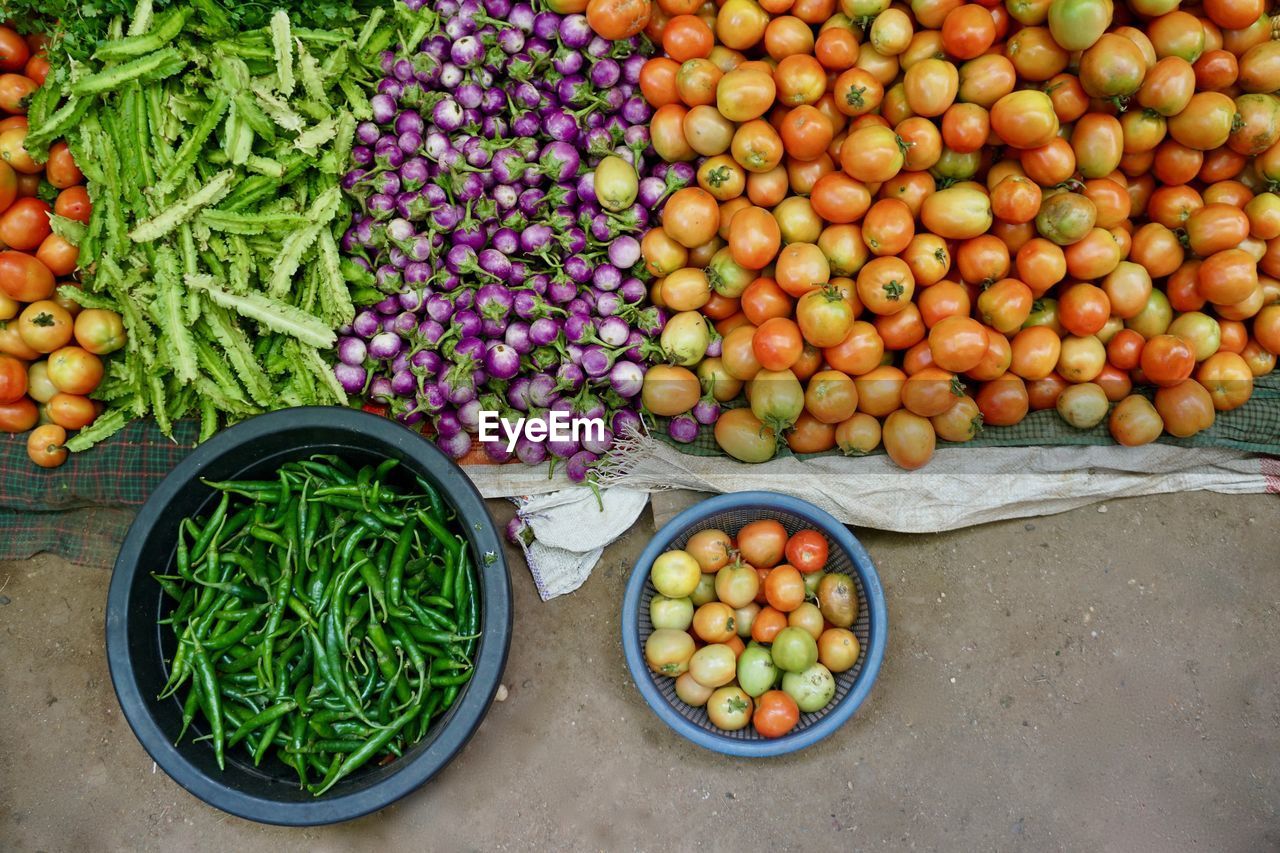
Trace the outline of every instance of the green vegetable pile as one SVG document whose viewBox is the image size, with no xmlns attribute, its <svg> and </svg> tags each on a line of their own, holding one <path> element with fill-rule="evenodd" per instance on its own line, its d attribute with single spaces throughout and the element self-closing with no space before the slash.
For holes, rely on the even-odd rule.
<svg viewBox="0 0 1280 853">
<path fill-rule="evenodd" d="M 121 312 L 129 339 L 125 357 L 114 360 L 97 396 L 109 402 L 109 410 L 68 445 L 79 451 L 117 431 L 130 418 L 152 415 L 167 434 L 176 418 L 199 414 L 203 441 L 221 426 L 260 412 L 289 406 L 346 403 L 346 396 L 320 353 L 334 344 L 333 329 L 351 320 L 354 312 L 336 239 L 350 216 L 338 180 L 346 169 L 356 121 L 370 114 L 363 88 L 378 77 L 377 56 L 396 36 L 378 8 L 356 30 L 298 28 L 283 10 L 272 13 L 266 26 L 243 31 L 244 9 L 234 18 L 220 3 L 205 0 L 156 12 L 143 0 L 129 23 L 116 16 L 88 61 L 73 64 L 64 80 L 39 90 L 31 105 L 28 150 L 38 160 L 53 140 L 64 137 L 86 175 L 94 210 L 87 228 L 65 220 L 54 222 L 60 233 L 79 246 L 84 291 L 66 290 L 79 303 Z"/>
<path fill-rule="evenodd" d="M 0 0 L 0 15 L 15 22 L 21 32 L 36 30 L 48 34 L 54 41 L 50 57 L 57 75 L 63 55 L 79 61 L 90 58 L 100 42 L 109 38 L 112 28 L 118 26 L 118 19 L 128 16 L 136 20 L 174 6 L 192 7 L 226 22 L 238 32 L 264 27 L 277 4 L 235 0 L 130 0 Z M 292 20 L 301 25 L 326 29 L 351 24 L 364 12 L 379 4 L 376 0 L 292 0 L 287 4 Z"/>
<path fill-rule="evenodd" d="M 355 470 L 340 457 L 318 456 L 281 466 L 276 480 L 207 483 L 223 496 L 211 514 L 181 522 L 174 574 L 154 576 L 175 603 L 173 612 L 160 623 L 170 625 L 178 642 L 161 700 L 189 683 L 183 707 L 181 740 L 198 715 L 221 768 L 227 749 L 242 745 L 256 766 L 270 753 L 297 772 L 301 784 L 317 796 L 370 761 L 390 761 L 426 735 L 432 719 L 449 709 L 474 672 L 471 660 L 479 633 L 479 595 L 469 550 L 453 512 L 426 481 L 416 479 L 417 493 L 404 493 L 388 480 L 397 460 Z"/>
</svg>

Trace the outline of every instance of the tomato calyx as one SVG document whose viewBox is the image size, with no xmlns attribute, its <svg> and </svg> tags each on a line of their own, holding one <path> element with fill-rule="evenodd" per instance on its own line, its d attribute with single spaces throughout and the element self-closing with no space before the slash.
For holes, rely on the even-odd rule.
<svg viewBox="0 0 1280 853">
<path fill-rule="evenodd" d="M 1110 104 L 1116 108 L 1117 112 L 1123 113 L 1127 111 L 1130 98 L 1128 95 L 1115 95 L 1105 99 L 1105 102 Z"/>
<path fill-rule="evenodd" d="M 970 439 L 975 438 L 984 432 L 984 416 L 980 411 L 975 414 L 970 423 Z"/>
<path fill-rule="evenodd" d="M 745 711 L 748 707 L 747 703 L 738 696 L 734 695 L 729 698 L 726 702 L 727 709 L 733 712 L 739 713 Z"/>
<path fill-rule="evenodd" d="M 894 301 L 898 301 L 905 292 L 905 288 L 899 280 L 894 279 L 884 284 L 883 289 L 887 299 Z"/>
<path fill-rule="evenodd" d="M 963 397 L 965 394 L 965 387 L 959 376 L 953 376 L 949 388 L 951 395 L 958 397 Z"/>
<path fill-rule="evenodd" d="M 1239 112 L 1233 113 L 1231 125 L 1231 132 L 1237 132 L 1243 129 L 1246 125 L 1245 119 L 1243 117 Z"/>
<path fill-rule="evenodd" d="M 821 287 L 821 293 L 826 302 L 837 303 L 844 299 L 844 295 L 839 287 L 829 282 Z"/>
<path fill-rule="evenodd" d="M 851 87 L 845 97 L 846 101 L 849 105 L 860 109 L 865 105 L 865 101 L 863 94 L 866 90 L 865 86 Z"/>
<path fill-rule="evenodd" d="M 728 167 L 724 165 L 711 169 L 707 174 L 707 182 L 714 188 L 719 188 L 731 178 Z"/>
</svg>

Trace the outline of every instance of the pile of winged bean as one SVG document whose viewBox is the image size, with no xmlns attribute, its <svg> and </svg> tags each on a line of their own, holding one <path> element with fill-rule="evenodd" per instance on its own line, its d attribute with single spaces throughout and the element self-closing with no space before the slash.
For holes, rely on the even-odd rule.
<svg viewBox="0 0 1280 853">
<path fill-rule="evenodd" d="M 271 752 L 296 771 L 301 784 L 318 797 L 365 764 L 391 762 L 426 734 L 433 719 L 447 711 L 473 673 L 472 657 L 479 634 L 479 592 L 461 521 L 427 481 L 415 477 L 413 494 L 387 484 L 396 459 L 357 470 L 337 456 L 325 455 L 283 464 L 275 480 L 205 481 L 220 497 L 213 511 L 180 524 L 173 574 L 153 575 L 176 605 L 162 623 L 171 626 L 178 643 L 160 700 L 186 690 L 179 743 L 197 718 L 222 768 L 227 750 L 243 749 L 256 766 Z"/>
</svg>

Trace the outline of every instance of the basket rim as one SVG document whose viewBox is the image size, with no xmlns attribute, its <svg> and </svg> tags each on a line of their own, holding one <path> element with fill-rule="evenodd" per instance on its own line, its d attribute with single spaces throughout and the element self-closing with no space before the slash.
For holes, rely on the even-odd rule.
<svg viewBox="0 0 1280 853">
<path fill-rule="evenodd" d="M 684 510 L 658 530 L 638 558 L 625 590 L 621 626 L 624 655 L 633 681 L 651 710 L 674 731 L 702 748 L 737 757 L 773 757 L 801 750 L 826 738 L 848 721 L 870 693 L 882 663 L 888 632 L 887 608 L 879 577 L 871 558 L 857 537 L 831 514 L 807 501 L 779 493 L 758 490 L 720 494 Z M 706 730 L 683 717 L 656 687 L 643 658 L 638 626 L 640 602 L 652 563 L 691 525 L 715 515 L 749 506 L 766 511 L 774 508 L 806 519 L 846 551 L 865 589 L 869 623 L 865 662 L 847 694 L 821 719 L 809 727 L 774 739 L 742 740 Z"/>
</svg>

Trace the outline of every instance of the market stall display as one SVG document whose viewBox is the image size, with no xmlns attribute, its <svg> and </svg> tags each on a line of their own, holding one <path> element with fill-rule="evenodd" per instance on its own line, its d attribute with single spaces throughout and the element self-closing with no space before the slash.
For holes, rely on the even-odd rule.
<svg viewBox="0 0 1280 853">
<path fill-rule="evenodd" d="M 1280 446 L 1280 399 L 1273 372 L 1280 341 L 1280 79 L 1270 16 L 1256 0 L 1181 8 L 1177 2 L 888 0 L 560 0 L 308 1 L 278 9 L 223 0 L 107 0 L 89 16 L 65 2 L 4 4 L 13 26 L 0 34 L 0 285 L 0 410 L 38 464 L 53 466 L 145 417 L 167 435 L 215 442 L 224 428 L 265 411 L 320 405 L 375 408 L 463 462 L 537 464 L 574 482 L 617 484 L 655 439 L 738 472 L 738 462 L 803 465 L 813 454 L 883 454 L 904 470 L 927 465 L 939 445 L 1175 442 L 1265 452 Z M 222 754 L 291 766 L 316 793 L 385 747 L 404 753 L 454 697 L 444 680 L 470 678 L 473 634 L 459 586 L 432 572 L 427 534 L 394 536 L 374 504 L 411 504 L 359 479 L 354 471 L 270 470 L 272 482 L 235 486 L 216 526 L 198 505 L 181 515 L 216 531 L 254 504 L 263 516 L 218 539 L 177 536 L 192 564 L 156 570 L 152 583 L 172 593 L 179 660 L 159 683 L 188 701 L 188 720 L 222 730 Z M 866 575 L 827 575 L 799 549 L 782 564 L 750 543 L 780 528 L 737 518 L 650 556 L 661 599 L 645 603 L 655 669 L 677 675 L 688 707 L 709 701 L 720 729 L 791 742 L 845 712 L 844 681 L 868 670 Z M 276 670 L 291 649 L 325 657 L 342 720 L 308 718 L 307 696 L 278 695 Z M 254 671 L 227 672 L 244 709 L 189 686 L 200 651 L 214 676 L 242 644 L 272 659 Z M 298 571 L 342 536 L 353 544 L 326 578 Z M 394 603 L 393 579 L 437 600 L 441 616 Z M 421 672 L 409 641 L 438 648 L 449 674 Z M 823 521 L 811 546 L 828 545 L 837 568 L 852 549 Z M 602 428 L 564 439 L 546 428 L 560 418 Z M 368 588 L 350 601 L 324 593 L 337 576 Z M 776 693 L 740 665 L 787 670 Z M 702 564 L 728 540 L 719 584 Z M 320 749 L 378 731 L 366 750 Z M 784 538 L 813 538 L 797 509 Z M 277 743 L 299 721 L 316 739 Z"/>
<path fill-rule="evenodd" d="M 595 35 L 581 14 L 562 15 L 503 0 L 434 3 L 436 16 L 420 41 L 381 55 L 382 78 L 371 100 L 373 118 L 357 126 L 353 169 L 342 181 L 359 205 L 341 247 L 367 274 L 357 304 L 365 306 L 339 339 L 335 373 L 349 394 L 365 394 L 407 425 L 428 423 L 438 443 L 456 458 L 473 450 L 482 410 L 509 420 L 544 420 L 552 411 L 604 420 L 606 431 L 585 441 L 490 440 L 483 447 L 493 462 L 563 460 L 571 479 L 584 480 L 590 465 L 611 448 L 614 434 L 639 426 L 638 401 L 647 353 L 646 339 L 661 330 L 660 318 L 640 312 L 647 286 L 632 274 L 641 256 L 637 233 L 649 223 L 650 210 L 682 179 L 649 156 L 648 109 L 637 86 L 644 59 L 639 38 L 615 45 Z"/>
<path fill-rule="evenodd" d="M 1051 444 L 1106 427 L 1121 445 L 1214 432 L 1218 413 L 1249 408 L 1256 380 L 1272 371 L 1277 341 L 1276 117 L 1269 16 L 1263 10 L 1062 0 L 1025 7 L 949 2 L 892 7 L 880 0 L 708 4 L 607 0 L 538 6 L 509 0 L 339 4 L 315 0 L 283 12 L 226 3 L 112 3 L 95 17 L 10 3 L 15 25 L 52 34 L 13 40 L 5 62 L 32 75 L 1 108 L 32 114 L 25 159 L 78 157 L 97 205 L 85 226 L 56 235 L 81 256 L 81 304 L 121 313 L 127 342 L 95 393 L 107 411 L 66 447 L 81 450 L 138 415 L 152 415 L 166 432 L 181 415 L 199 416 L 201 437 L 254 412 L 309 403 L 366 401 L 419 428 L 457 458 L 561 465 L 573 480 L 591 479 L 622 437 L 651 428 L 669 443 L 755 463 L 786 454 L 885 452 L 906 469 L 925 464 L 939 444 L 997 436 L 1040 409 L 1061 413 Z M 540 427 L 561 416 L 601 420 L 605 433 L 571 440 L 535 438 Z M 516 442 L 475 442 L 483 413 L 525 424 Z M 48 465 L 60 462 L 63 446 L 39 433 L 33 443 Z M 89 410 L 59 417 L 83 424 Z M 48 148 L 64 132 L 70 149 Z"/>
<path fill-rule="evenodd" d="M 644 243 L 654 302 L 673 311 L 666 373 L 649 373 L 650 393 L 674 443 L 699 442 L 698 405 L 728 407 L 713 421 L 718 451 L 743 462 L 764 462 L 781 446 L 796 454 L 885 451 L 904 469 L 926 465 L 939 441 L 965 443 L 985 427 L 1012 427 L 1036 410 L 1056 408 L 1067 427 L 1085 430 L 1106 422 L 1113 440 L 1129 446 L 1204 432 L 1220 413 L 1246 406 L 1257 378 L 1273 371 L 1280 323 L 1274 160 L 1280 128 L 1270 22 L 1260 4 L 1206 7 L 1201 18 L 1170 5 L 1067 0 L 1028 5 L 862 2 L 757 4 L 744 0 L 706 11 L 693 4 L 661 3 L 647 30 L 666 53 L 647 62 L 640 84 L 655 111 L 650 134 L 662 158 L 697 165 L 698 184 L 672 196 Z M 709 265 L 688 261 L 694 250 L 715 253 Z"/>
<path fill-rule="evenodd" d="M 151 495 L 129 532 L 112 575 L 107 614 L 107 654 L 114 686 L 129 723 L 157 763 L 187 789 L 219 808 L 257 820 L 295 825 L 340 821 L 380 808 L 419 786 L 443 767 L 475 731 L 498 690 L 511 632 L 510 586 L 498 531 L 470 480 L 443 453 L 385 418 L 362 412 L 310 406 L 256 417 L 220 433 L 177 466 Z"/>
<path fill-rule="evenodd" d="M 655 534 L 633 569 L 623 604 L 622 637 L 627 664 L 645 701 L 675 732 L 708 749 L 743 756 L 770 756 L 802 749 L 831 734 L 854 714 L 875 681 L 887 642 L 887 613 L 875 566 L 857 539 L 832 516 L 810 503 L 769 492 L 742 492 L 708 499 L 679 514 Z"/>
</svg>

